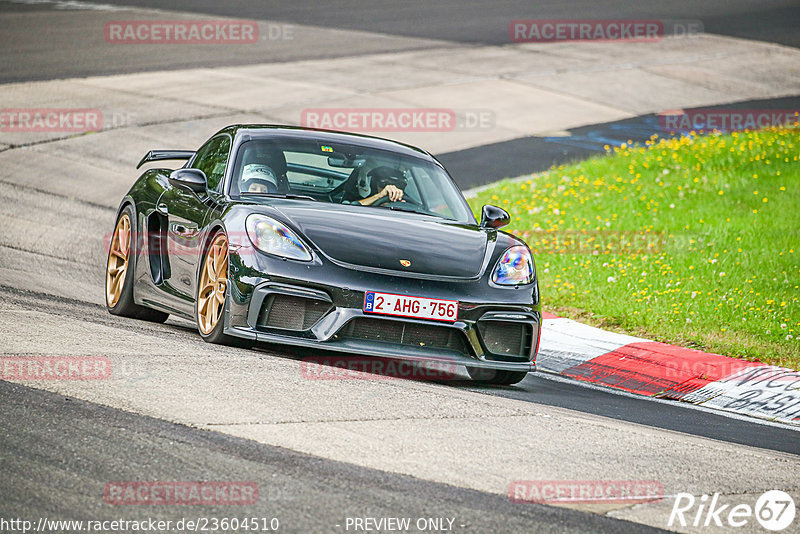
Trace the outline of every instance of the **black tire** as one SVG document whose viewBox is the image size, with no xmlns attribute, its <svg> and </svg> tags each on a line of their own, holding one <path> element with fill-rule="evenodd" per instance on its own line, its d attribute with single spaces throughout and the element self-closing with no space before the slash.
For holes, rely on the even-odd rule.
<svg viewBox="0 0 800 534">
<path fill-rule="evenodd" d="M 528 371 L 514 371 L 491 369 L 471 367 L 467 367 L 467 371 L 473 381 L 481 384 L 494 385 L 512 385 L 521 382 L 527 375 Z"/>
<path fill-rule="evenodd" d="M 221 231 L 215 231 L 209 238 L 206 243 L 201 259 L 201 268 L 198 274 L 197 284 L 197 291 L 195 297 L 195 320 L 198 331 L 202 339 L 208 343 L 244 348 L 248 348 L 254 345 L 255 341 L 228 335 L 224 333 L 225 313 L 225 305 L 223 304 L 220 316 L 212 330 L 208 333 L 204 333 L 200 325 L 199 312 L 198 308 L 200 297 L 202 275 L 207 257 L 215 240 L 221 235 L 225 233 Z M 226 287 L 226 292 L 225 301 L 227 302 L 229 290 Z"/>
<path fill-rule="evenodd" d="M 118 299 L 112 303 L 109 294 L 109 269 L 111 265 L 112 248 L 115 242 L 115 237 L 113 234 L 109 244 L 109 251 L 106 264 L 105 289 L 105 301 L 108 312 L 114 315 L 161 323 L 165 322 L 170 314 L 135 304 L 134 297 L 134 277 L 139 240 L 135 238 L 131 239 L 128 248 L 128 256 L 124 279 Z M 128 203 L 120 213 L 115 223 L 115 235 L 122 218 L 127 217 L 129 222 L 130 236 L 139 236 L 136 227 L 136 217 L 133 207 Z"/>
</svg>

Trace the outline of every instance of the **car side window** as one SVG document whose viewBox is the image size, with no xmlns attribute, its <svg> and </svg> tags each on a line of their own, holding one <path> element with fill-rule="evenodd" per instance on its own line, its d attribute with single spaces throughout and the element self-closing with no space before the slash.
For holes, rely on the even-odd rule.
<svg viewBox="0 0 800 534">
<path fill-rule="evenodd" d="M 224 175 L 229 155 L 231 143 L 230 137 L 226 135 L 222 135 L 211 140 L 198 150 L 197 156 L 194 161 L 192 168 L 202 170 L 206 175 L 209 189 L 218 190 L 218 187 Z"/>
</svg>

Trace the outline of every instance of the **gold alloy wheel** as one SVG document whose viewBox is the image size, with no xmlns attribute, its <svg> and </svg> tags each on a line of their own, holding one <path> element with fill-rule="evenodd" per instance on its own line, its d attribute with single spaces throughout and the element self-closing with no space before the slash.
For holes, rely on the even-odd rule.
<svg viewBox="0 0 800 534">
<path fill-rule="evenodd" d="M 106 299 L 108 306 L 113 308 L 120 299 L 124 285 L 129 262 L 131 235 L 130 217 L 124 213 L 118 221 L 111 241 L 108 258 L 106 282 Z"/>
<path fill-rule="evenodd" d="M 221 316 L 226 295 L 228 268 L 228 243 L 225 234 L 219 234 L 212 243 L 205 258 L 200 280 L 197 303 L 197 318 L 200 331 L 205 335 L 209 335 L 214 329 Z"/>
</svg>

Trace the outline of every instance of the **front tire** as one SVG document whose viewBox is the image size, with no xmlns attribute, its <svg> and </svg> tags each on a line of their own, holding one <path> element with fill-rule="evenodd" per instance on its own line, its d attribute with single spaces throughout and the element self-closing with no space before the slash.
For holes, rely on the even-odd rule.
<svg viewBox="0 0 800 534">
<path fill-rule="evenodd" d="M 135 265 L 137 254 L 135 235 L 133 228 L 133 223 L 136 219 L 133 207 L 129 203 L 121 212 L 117 220 L 114 232 L 110 240 L 105 281 L 105 298 L 107 310 L 114 315 L 162 323 L 167 320 L 169 314 L 135 304 L 133 292 Z"/>
<path fill-rule="evenodd" d="M 226 233 L 219 231 L 212 236 L 206 249 L 202 260 L 195 302 L 195 316 L 198 329 L 203 340 L 209 343 L 245 347 L 252 344 L 249 340 L 241 339 L 224 334 L 224 321 L 225 305 L 229 281 L 228 277 L 229 269 L 229 246 Z"/>
<path fill-rule="evenodd" d="M 524 380 L 528 373 L 527 371 L 514 371 L 491 369 L 471 367 L 467 367 L 467 371 L 473 381 L 481 384 L 494 385 L 514 385 Z"/>
</svg>

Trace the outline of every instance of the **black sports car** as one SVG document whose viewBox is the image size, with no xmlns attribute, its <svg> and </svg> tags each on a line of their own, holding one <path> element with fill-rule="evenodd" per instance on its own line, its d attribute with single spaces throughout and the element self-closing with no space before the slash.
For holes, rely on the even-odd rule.
<svg viewBox="0 0 800 534">
<path fill-rule="evenodd" d="M 188 160 L 177 170 L 158 168 L 145 171 L 121 201 L 109 248 L 106 282 L 106 304 L 112 314 L 164 322 L 171 313 L 194 321 L 206 342 L 231 344 L 274 343 L 341 351 L 359 355 L 464 364 L 473 380 L 496 384 L 514 384 L 534 369 L 542 318 L 534 262 L 526 243 L 497 229 L 510 222 L 508 213 L 498 207 L 484 206 L 479 224 L 456 186 L 439 161 L 423 150 L 384 139 L 345 133 L 277 126 L 237 125 L 222 129 L 196 151 L 152 150 L 138 164 L 162 160 Z"/>
</svg>

